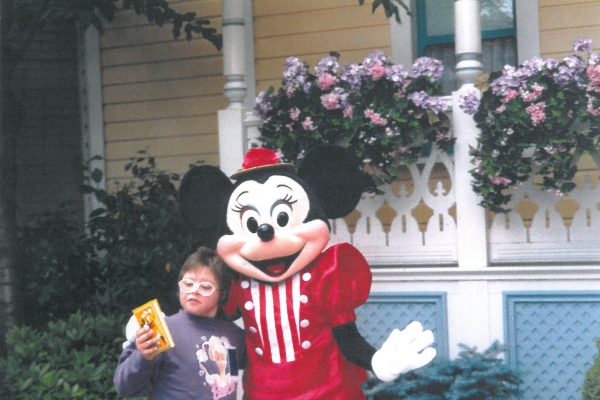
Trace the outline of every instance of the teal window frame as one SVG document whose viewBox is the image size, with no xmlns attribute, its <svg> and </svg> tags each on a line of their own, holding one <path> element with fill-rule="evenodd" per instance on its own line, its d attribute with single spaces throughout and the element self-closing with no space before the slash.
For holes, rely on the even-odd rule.
<svg viewBox="0 0 600 400">
<path fill-rule="evenodd" d="M 425 0 L 416 0 L 417 40 L 418 57 L 424 56 L 425 48 L 430 45 L 453 43 L 455 42 L 454 34 L 427 36 L 426 5 Z M 482 40 L 495 38 L 508 37 L 512 36 L 516 38 L 516 8 L 515 1 L 513 0 L 513 28 L 509 28 L 492 30 L 482 31 Z"/>
</svg>

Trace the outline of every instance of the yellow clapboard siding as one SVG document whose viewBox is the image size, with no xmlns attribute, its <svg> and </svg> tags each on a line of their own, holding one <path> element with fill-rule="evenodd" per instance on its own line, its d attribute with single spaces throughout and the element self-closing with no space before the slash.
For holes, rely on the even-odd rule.
<svg viewBox="0 0 600 400">
<path fill-rule="evenodd" d="M 105 123 L 124 121 L 132 121 L 167 118 L 214 114 L 217 110 L 225 108 L 228 104 L 227 99 L 223 96 L 205 96 L 205 97 L 174 99 L 114 105 L 105 105 L 104 117 Z"/>
<path fill-rule="evenodd" d="M 209 41 L 196 37 L 189 41 L 185 39 L 172 40 L 165 42 L 123 47 L 103 49 L 102 65 L 105 67 L 169 60 L 174 59 L 184 59 L 216 57 L 221 57 L 222 55 Z"/>
<path fill-rule="evenodd" d="M 257 60 L 255 65 L 256 73 L 255 73 L 257 81 L 271 80 L 278 79 L 280 84 L 283 74 L 283 63 L 288 56 L 282 57 Z M 365 49 L 345 51 L 340 54 L 339 62 L 341 67 L 345 64 L 360 63 L 373 51 L 380 50 L 387 54 L 388 56 L 391 55 L 391 48 L 388 46 L 381 46 L 373 49 Z M 321 54 L 313 54 L 303 57 L 299 57 L 301 61 L 309 65 L 309 72 L 314 74 L 314 67 L 321 59 L 329 54 L 328 52 Z"/>
<path fill-rule="evenodd" d="M 182 97 L 189 97 L 196 96 L 201 93 L 203 95 L 215 95 L 222 94 L 224 85 L 226 81 L 226 77 L 202 77 L 198 78 L 194 78 L 164 81 L 105 86 L 103 92 L 103 97 L 105 104 L 164 99 Z"/>
<path fill-rule="evenodd" d="M 194 77 L 209 76 L 222 76 L 223 70 L 223 62 L 221 56 L 200 59 L 184 60 L 173 60 L 162 62 L 112 67 L 107 67 L 102 69 L 102 79 L 104 85 L 110 85 L 142 82 Z"/>
<path fill-rule="evenodd" d="M 543 31 L 568 28 L 587 27 L 592 26 L 599 27 L 598 15 L 600 15 L 600 2 L 597 2 L 574 5 L 567 5 L 559 7 L 545 8 L 540 9 L 540 30 Z"/>
<path fill-rule="evenodd" d="M 255 41 L 255 58 L 258 59 L 287 56 L 292 55 L 301 56 L 307 54 L 326 54 L 332 51 L 342 53 L 347 50 L 368 49 L 375 49 L 390 46 L 390 31 L 389 26 L 378 26 L 374 27 L 361 28 L 350 31 L 333 31 L 303 34 L 286 37 L 263 38 Z"/>
<path fill-rule="evenodd" d="M 106 149 L 107 159 L 127 159 L 135 155 L 138 150 L 147 149 L 152 154 L 157 157 L 164 157 L 183 156 L 204 153 L 218 152 L 218 135 L 212 134 L 210 135 L 199 135 L 167 138 L 147 139 L 131 141 L 107 142 Z"/>
<path fill-rule="evenodd" d="M 299 13 L 305 11 L 320 9 L 329 9 L 345 7 L 354 5 L 358 6 L 359 4 L 358 0 L 329 0 L 325 1 L 321 0 L 296 0 L 292 1 L 272 0 L 253 0 L 253 14 L 255 18 L 270 15 L 293 13 Z M 371 13 L 371 8 L 372 0 L 367 0 L 361 8 L 367 13 Z"/>
<path fill-rule="evenodd" d="M 169 24 L 163 26 L 162 28 L 152 24 L 144 24 L 146 25 L 135 26 L 119 29 L 115 29 L 107 30 L 101 37 L 100 43 L 103 49 L 117 47 L 138 45 L 150 43 L 174 41 L 171 25 Z M 221 26 L 222 18 L 212 18 L 211 23 L 218 27 Z M 185 32 L 182 33 L 178 40 L 185 40 Z"/>
<path fill-rule="evenodd" d="M 216 113 L 203 116 L 163 119 L 157 120 L 127 122 L 113 123 L 109 123 L 105 125 L 105 137 L 106 141 L 128 140 L 152 138 L 169 137 L 176 135 L 182 136 L 212 133 L 216 134 L 218 131 L 218 126 Z"/>
<path fill-rule="evenodd" d="M 598 26 L 594 27 L 586 27 L 548 31 L 544 31 L 540 32 L 540 44 L 542 57 L 546 57 L 550 54 L 562 54 L 567 55 L 572 54 L 572 44 L 575 39 L 580 38 L 588 38 L 592 39 L 594 43 L 600 44 L 600 30 Z"/>
<path fill-rule="evenodd" d="M 166 157 L 155 157 L 156 164 L 157 168 L 161 170 L 179 174 L 181 177 L 189 170 L 189 166 L 199 160 L 204 161 L 204 165 L 213 165 L 218 166 L 218 153 L 207 153 L 190 156 Z M 107 161 L 106 166 L 106 170 L 108 178 L 107 183 L 110 192 L 114 190 L 115 182 L 126 183 L 132 180 L 132 174 L 128 171 L 124 171 L 125 166 L 130 162 L 129 157 L 127 160 Z"/>
<path fill-rule="evenodd" d="M 328 10 L 322 10 L 312 11 L 296 14 L 288 14 L 265 17 L 256 20 L 254 24 L 255 33 L 254 34 L 255 38 L 278 36 L 284 36 L 302 33 L 335 30 L 355 29 L 364 27 L 381 25 L 389 27 L 389 23 L 383 14 L 365 14 L 365 10 L 359 7 L 347 7 L 336 10 L 334 15 Z"/>
<path fill-rule="evenodd" d="M 219 28 L 219 26 L 213 24 L 211 19 L 215 17 L 221 17 L 221 0 L 191 1 L 178 1 L 170 0 L 169 5 L 175 10 L 180 13 L 189 12 L 195 12 L 198 18 L 205 18 L 211 20 L 211 26 Z M 123 27 L 136 26 L 149 23 L 144 15 L 137 15 L 133 9 L 126 10 L 119 8 L 115 14 L 115 18 L 104 26 L 106 30 Z M 170 24 L 164 24 L 169 30 Z"/>
</svg>

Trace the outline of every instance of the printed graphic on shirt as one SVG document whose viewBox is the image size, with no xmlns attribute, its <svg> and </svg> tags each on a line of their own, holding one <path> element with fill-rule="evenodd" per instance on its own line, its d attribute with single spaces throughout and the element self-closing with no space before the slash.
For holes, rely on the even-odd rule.
<svg viewBox="0 0 600 400">
<path fill-rule="evenodd" d="M 196 353 L 196 357 L 199 363 L 199 375 L 205 378 L 205 383 L 211 386 L 214 400 L 217 400 L 230 394 L 235 393 L 239 379 L 237 375 L 237 362 L 235 349 L 226 337 L 221 337 L 211 336 L 210 338 L 202 337 L 202 343 L 196 345 L 197 349 Z"/>
</svg>

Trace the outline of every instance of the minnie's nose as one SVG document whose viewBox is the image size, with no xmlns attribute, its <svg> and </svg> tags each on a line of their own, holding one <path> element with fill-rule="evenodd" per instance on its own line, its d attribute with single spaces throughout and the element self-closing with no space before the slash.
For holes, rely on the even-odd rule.
<svg viewBox="0 0 600 400">
<path fill-rule="evenodd" d="M 274 236 L 274 229 L 272 225 L 268 224 L 263 224 L 258 227 L 257 234 L 260 239 L 264 242 L 268 242 L 272 240 Z"/>
</svg>

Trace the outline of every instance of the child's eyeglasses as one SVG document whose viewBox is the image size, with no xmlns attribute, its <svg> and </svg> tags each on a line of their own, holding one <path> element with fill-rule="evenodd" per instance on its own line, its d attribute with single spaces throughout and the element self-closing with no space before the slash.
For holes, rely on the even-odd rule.
<svg viewBox="0 0 600 400">
<path fill-rule="evenodd" d="M 190 279 L 182 279 L 178 284 L 181 291 L 185 293 L 192 293 L 198 291 L 201 295 L 206 297 L 211 295 L 215 290 L 215 288 L 213 284 L 209 282 L 195 282 Z"/>
</svg>

